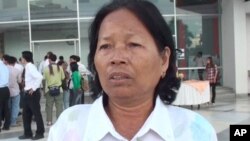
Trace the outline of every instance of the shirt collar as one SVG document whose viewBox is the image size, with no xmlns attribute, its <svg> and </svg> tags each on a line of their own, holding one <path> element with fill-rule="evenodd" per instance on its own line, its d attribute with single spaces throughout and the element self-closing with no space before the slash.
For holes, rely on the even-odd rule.
<svg viewBox="0 0 250 141">
<path fill-rule="evenodd" d="M 103 97 L 99 97 L 93 104 L 91 108 L 88 120 L 86 129 L 87 133 L 86 132 L 87 138 L 85 139 L 92 140 L 100 140 L 106 135 L 110 133 L 111 134 L 117 138 L 118 136 L 120 140 L 124 140 L 124 139 L 120 134 L 116 132 L 111 121 L 105 111 L 103 105 Z M 171 123 L 170 120 L 168 108 L 160 99 L 161 98 L 157 97 L 156 102 L 155 108 L 154 109 L 140 130 L 135 136 L 136 137 L 141 137 L 151 130 L 158 134 L 163 140 L 174 141 L 174 136 Z"/>
<path fill-rule="evenodd" d="M 113 134 L 116 133 L 112 123 L 105 111 L 103 105 L 103 97 L 101 96 L 95 101 L 91 107 L 87 124 L 86 129 L 87 140 L 100 140 L 106 135 L 109 133 Z M 117 136 L 116 134 L 115 136 Z"/>
<path fill-rule="evenodd" d="M 162 101 L 158 96 L 156 99 L 156 103 L 154 109 L 146 121 L 141 129 L 137 134 L 138 137 L 140 137 L 144 135 L 151 130 L 158 134 L 163 140 L 174 141 L 174 136 L 172 128 L 172 124 L 169 115 L 168 106 L 162 102 Z"/>
</svg>

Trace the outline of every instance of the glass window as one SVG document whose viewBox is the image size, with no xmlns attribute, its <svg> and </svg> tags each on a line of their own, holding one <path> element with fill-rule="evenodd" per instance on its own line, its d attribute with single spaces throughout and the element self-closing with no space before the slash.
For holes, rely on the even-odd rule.
<svg viewBox="0 0 250 141">
<path fill-rule="evenodd" d="M 63 39 L 73 39 L 78 38 L 77 21 L 58 21 L 54 22 L 33 22 L 31 23 L 32 35 L 32 40 L 46 40 Z M 70 45 L 70 42 L 69 43 Z"/>
<path fill-rule="evenodd" d="M 14 56 L 18 59 L 21 55 L 21 52 L 25 50 L 29 50 L 29 38 L 28 23 L 26 22 L 22 22 L 24 23 L 16 23 L 0 24 L 0 51 L 7 54 Z"/>
<path fill-rule="evenodd" d="M 212 56 L 215 63 L 219 66 L 220 64 L 220 57 L 219 36 L 219 28 L 218 17 L 216 16 L 183 16 L 181 17 L 177 17 L 177 39 L 178 49 L 180 49 L 184 52 L 183 56 L 178 58 L 178 66 L 179 68 L 194 67 L 201 67 L 198 62 L 193 59 L 197 56 L 198 52 L 202 52 L 202 58 L 203 62 L 201 61 L 203 65 L 202 66 L 204 67 L 206 63 L 206 60 L 208 56 Z"/>
<path fill-rule="evenodd" d="M 74 1 L 66 0 L 38 0 L 34 1 L 30 1 L 30 5 L 31 19 L 50 19 L 67 18 L 77 18 L 77 10 L 76 3 L 72 2 Z"/>
<path fill-rule="evenodd" d="M 50 51 L 54 53 L 57 57 L 58 58 L 60 57 L 58 56 L 63 56 L 65 61 L 69 62 L 69 58 L 70 56 L 79 52 L 78 49 L 78 42 L 76 42 L 76 46 L 66 43 L 68 42 L 63 41 L 61 42 L 40 42 L 34 43 L 33 55 L 34 63 L 36 66 L 40 66 L 39 65 L 44 58 L 48 51 Z"/>
<path fill-rule="evenodd" d="M 176 0 L 176 8 L 177 14 L 195 14 L 193 13 L 200 14 L 217 14 L 218 12 L 219 5 L 218 4 L 218 0 Z"/>
<path fill-rule="evenodd" d="M 6 8 L 16 8 L 17 6 L 17 0 L 3 0 L 3 7 Z"/>
<path fill-rule="evenodd" d="M 81 39 L 81 61 L 86 67 L 87 65 L 87 59 L 89 52 L 89 46 L 88 35 L 88 31 L 91 21 L 89 20 L 81 20 L 80 23 Z"/>
<path fill-rule="evenodd" d="M 161 14 L 174 14 L 174 4 L 173 0 L 148 0 L 150 1 L 156 5 L 159 10 L 160 10 Z"/>
<path fill-rule="evenodd" d="M 172 35 L 175 35 L 175 31 L 174 26 L 175 22 L 174 21 L 174 16 L 164 16 L 164 18 L 168 25 L 172 33 Z"/>
<path fill-rule="evenodd" d="M 18 0 L 20 1 L 14 0 L 0 0 L 0 22 L 3 21 L 14 21 L 27 20 L 28 18 L 28 9 L 27 0 Z"/>
<path fill-rule="evenodd" d="M 79 0 L 79 4 L 80 14 L 81 17 L 86 16 L 90 16 L 90 17 L 94 16 L 99 8 L 105 4 L 111 1 L 109 0 L 104 0 L 100 1 L 96 0 L 89 1 L 91 0 Z M 162 14 L 174 14 L 174 2 L 170 0 L 149 0 L 156 5 Z"/>
<path fill-rule="evenodd" d="M 79 0 L 79 7 L 80 17 L 89 16 L 87 17 L 91 16 L 90 17 L 96 16 L 95 15 L 97 11 L 97 9 L 98 11 L 100 7 L 109 2 L 111 1 L 109 0 Z"/>
</svg>

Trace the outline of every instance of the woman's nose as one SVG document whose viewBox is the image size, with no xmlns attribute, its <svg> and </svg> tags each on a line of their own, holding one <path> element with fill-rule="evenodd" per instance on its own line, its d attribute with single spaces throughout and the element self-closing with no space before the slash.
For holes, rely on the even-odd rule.
<svg viewBox="0 0 250 141">
<path fill-rule="evenodd" d="M 110 61 L 112 65 L 117 65 L 126 64 L 128 62 L 128 58 L 127 55 L 128 55 L 126 51 L 126 49 L 120 48 L 118 49 L 114 49 L 114 51 L 112 51 L 112 55 L 113 54 Z"/>
</svg>

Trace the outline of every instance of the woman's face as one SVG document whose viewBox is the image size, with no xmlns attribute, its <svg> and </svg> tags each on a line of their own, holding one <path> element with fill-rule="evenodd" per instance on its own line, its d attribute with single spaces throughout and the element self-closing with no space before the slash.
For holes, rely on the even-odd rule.
<svg viewBox="0 0 250 141">
<path fill-rule="evenodd" d="M 118 98 L 133 97 L 139 98 L 152 97 L 154 93 L 154 90 L 162 74 L 167 71 L 170 52 L 169 48 L 166 47 L 165 52 L 160 54 L 157 49 L 156 45 L 153 38 L 144 26 L 130 11 L 123 9 L 113 12 L 105 17 L 100 27 L 99 36 L 98 40 L 97 47 L 94 59 L 95 66 L 99 77 L 102 88 L 107 93 L 109 97 Z"/>
<path fill-rule="evenodd" d="M 207 59 L 207 64 L 210 64 L 211 63 L 210 59 Z"/>
</svg>

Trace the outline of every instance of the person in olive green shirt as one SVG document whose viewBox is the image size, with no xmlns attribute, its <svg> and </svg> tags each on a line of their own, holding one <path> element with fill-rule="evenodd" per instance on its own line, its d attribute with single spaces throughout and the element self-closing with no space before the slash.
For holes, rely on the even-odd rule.
<svg viewBox="0 0 250 141">
<path fill-rule="evenodd" d="M 46 86 L 47 86 L 45 90 L 46 103 L 46 107 L 47 123 L 48 126 L 52 125 L 52 117 L 53 105 L 55 102 L 56 110 L 56 117 L 58 118 L 61 113 L 62 113 L 63 109 L 63 99 L 62 90 L 60 90 L 60 94 L 56 96 L 52 96 L 49 94 L 49 90 L 48 88 L 57 86 L 60 87 L 61 87 L 62 81 L 65 77 L 62 67 L 58 66 L 55 62 L 57 58 L 55 54 L 53 54 L 49 56 L 49 66 L 45 68 L 43 73 L 45 81 L 46 81 Z"/>
<path fill-rule="evenodd" d="M 72 106 L 76 104 L 80 104 L 81 103 L 82 91 L 81 87 L 82 85 L 82 77 L 78 69 L 78 64 L 76 62 L 72 62 L 70 65 L 71 73 L 72 71 L 71 80 L 73 84 L 73 91 L 72 93 L 73 95 L 71 99 Z"/>
</svg>

